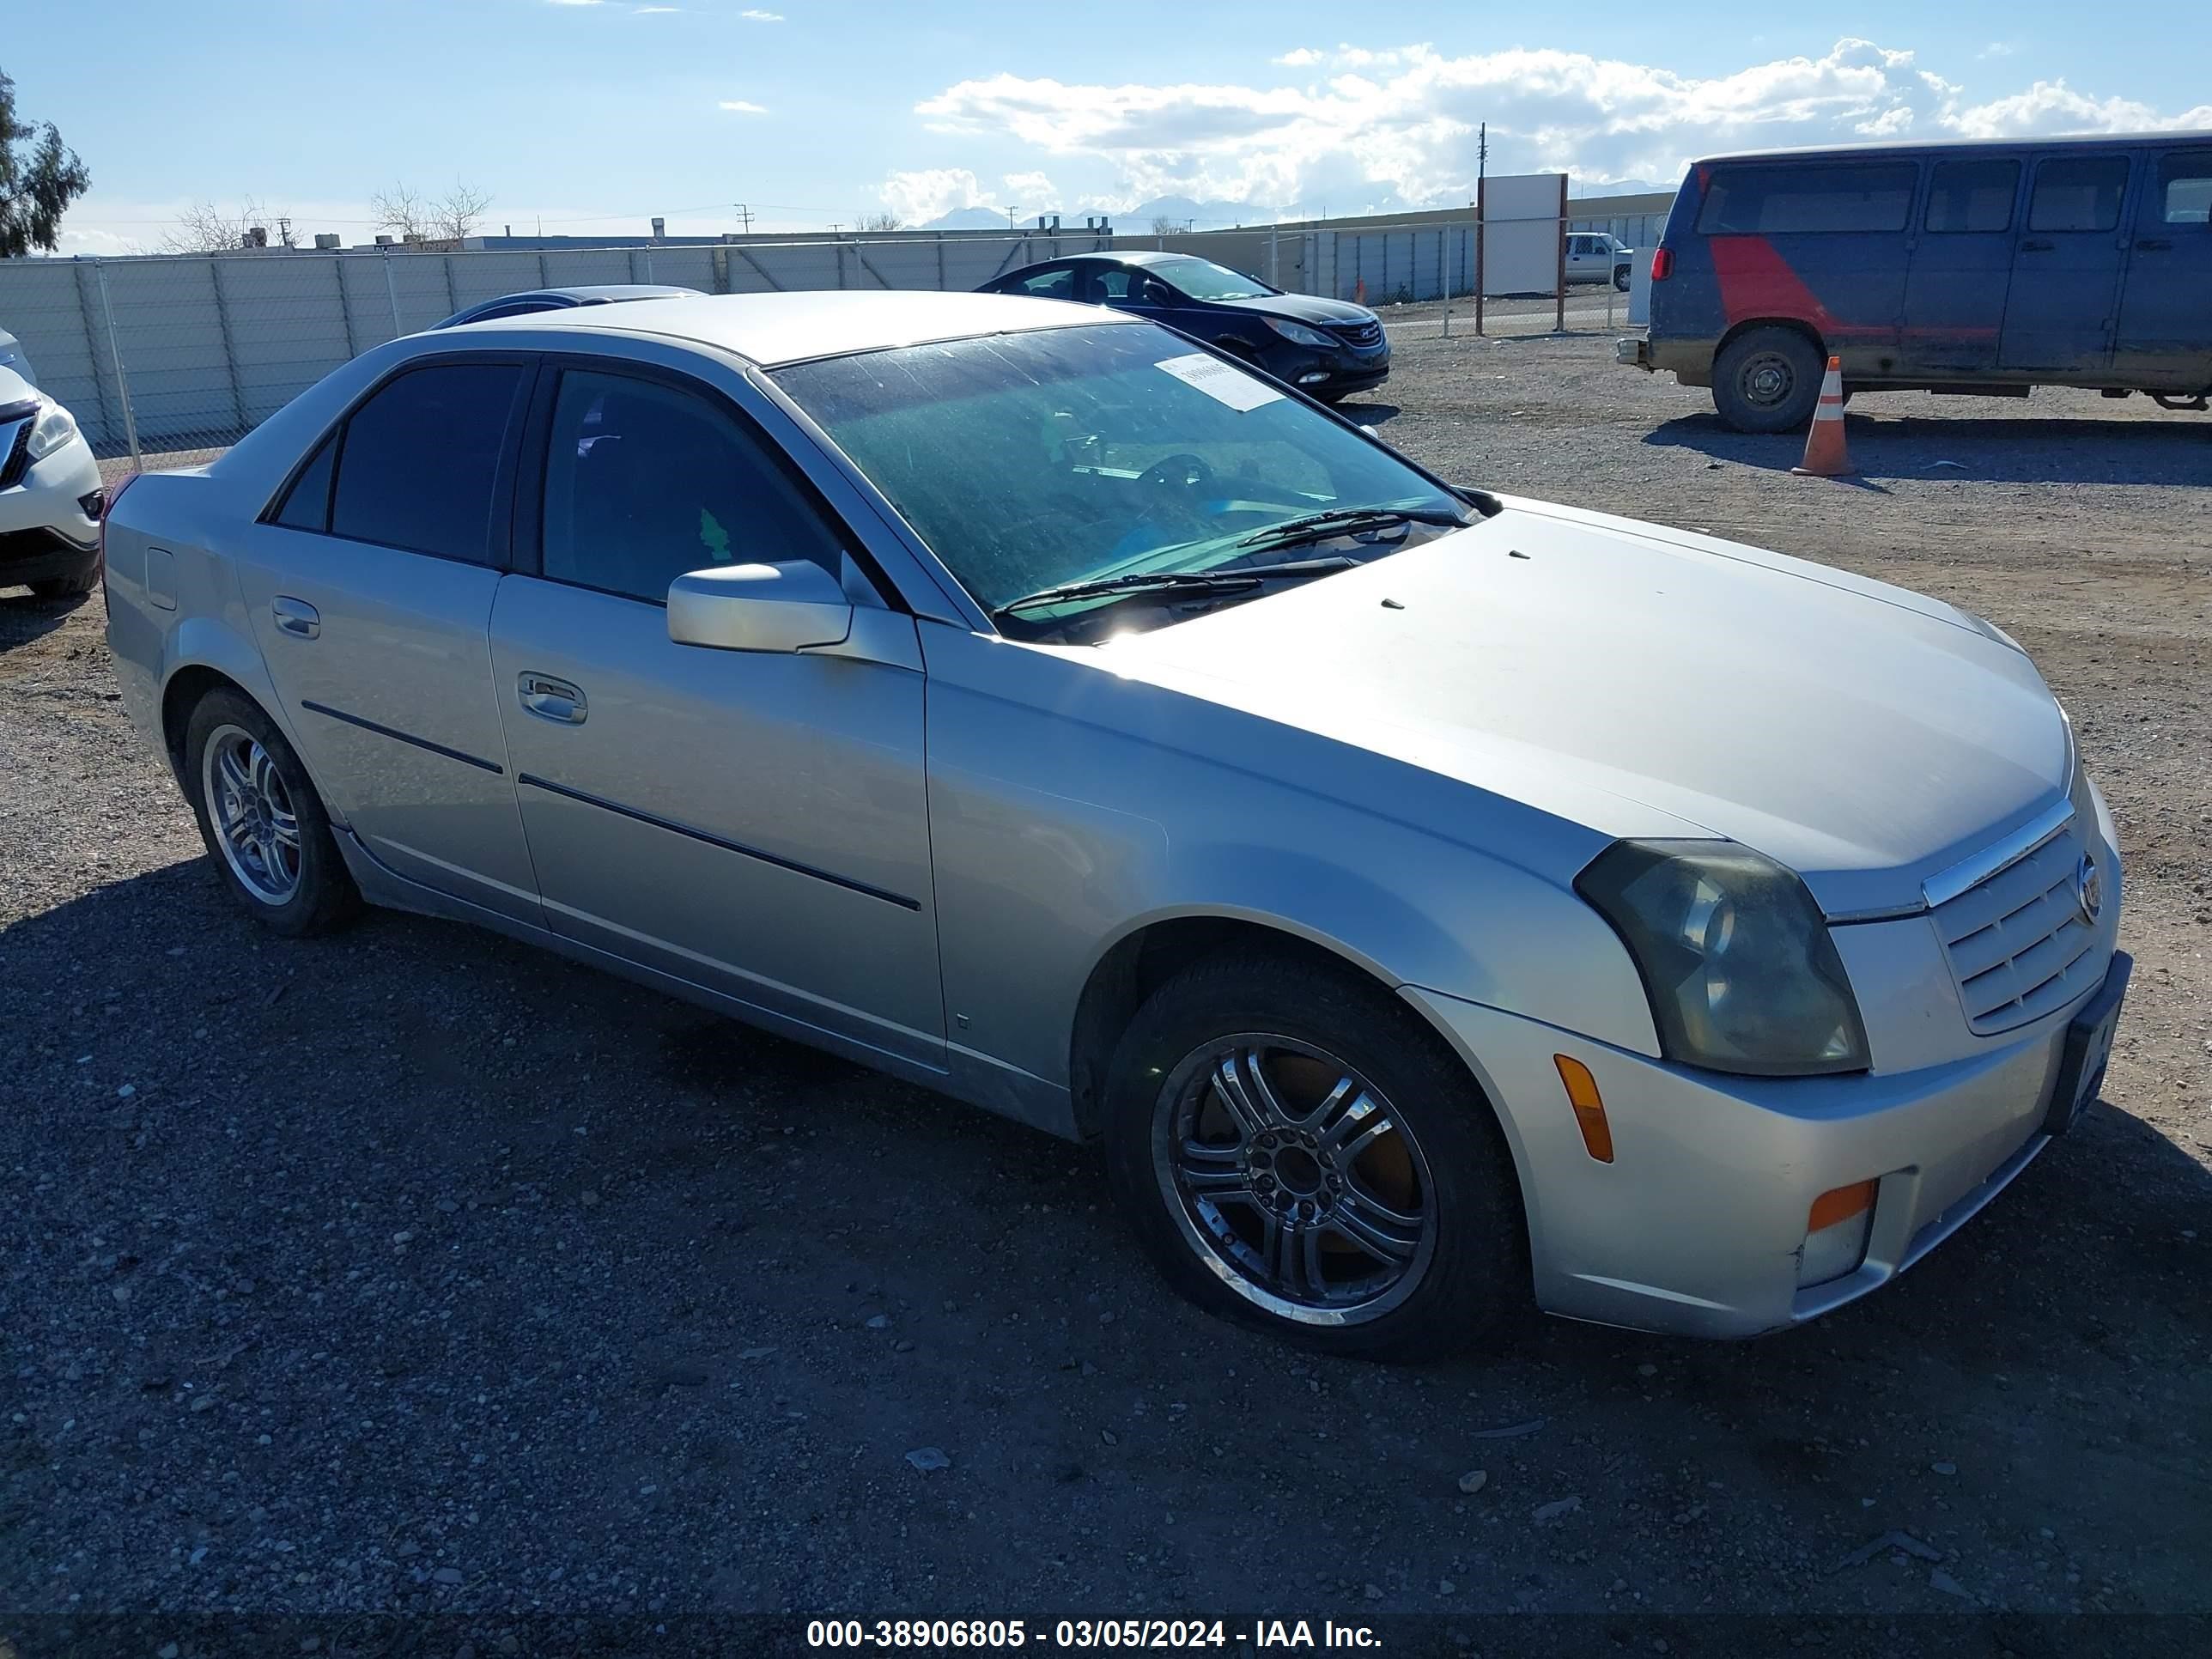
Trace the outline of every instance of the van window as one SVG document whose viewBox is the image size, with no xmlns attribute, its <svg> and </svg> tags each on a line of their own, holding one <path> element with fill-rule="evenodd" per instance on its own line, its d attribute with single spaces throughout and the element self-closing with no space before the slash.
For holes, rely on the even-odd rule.
<svg viewBox="0 0 2212 1659">
<path fill-rule="evenodd" d="M 1702 234 L 1774 234 L 1899 232 L 1905 228 L 1917 176 L 1917 163 L 1903 162 L 1827 167 L 1732 166 L 1716 168 L 1709 184 L 1697 226 Z"/>
<path fill-rule="evenodd" d="M 2168 154 L 2160 163 L 2158 200 L 2160 221 L 2166 224 L 2212 225 L 2212 150 Z"/>
<path fill-rule="evenodd" d="M 1928 233 L 2004 232 L 2011 226 L 2020 174 L 2018 161 L 1941 161 L 1933 167 L 1923 227 Z"/>
<path fill-rule="evenodd" d="M 2028 218 L 2028 230 L 2045 232 L 2108 232 L 2117 228 L 2129 169 L 2129 159 L 2123 155 L 2050 158 L 2039 163 Z"/>
</svg>

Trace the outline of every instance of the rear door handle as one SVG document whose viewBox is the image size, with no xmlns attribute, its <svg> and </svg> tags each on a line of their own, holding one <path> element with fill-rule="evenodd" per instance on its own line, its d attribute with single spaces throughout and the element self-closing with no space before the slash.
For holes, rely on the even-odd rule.
<svg viewBox="0 0 2212 1659">
<path fill-rule="evenodd" d="M 559 723 L 580 726 L 587 718 L 587 702 L 581 690 L 566 680 L 533 672 L 525 672 L 518 678 L 518 696 L 523 708 L 536 716 Z"/>
<path fill-rule="evenodd" d="M 272 599 L 271 608 L 276 624 L 282 630 L 301 638 L 313 639 L 319 635 L 319 614 L 313 605 L 290 597 L 279 595 Z"/>
<path fill-rule="evenodd" d="M 2029 240 L 2020 242 L 2019 246 L 2021 252 L 2047 252 L 2055 250 L 2055 243 L 2046 240 Z"/>
<path fill-rule="evenodd" d="M 2146 251 L 2170 251 L 2173 245 L 2170 239 L 2161 238 L 2144 238 L 2137 240 L 2136 246 L 2137 249 Z"/>
</svg>

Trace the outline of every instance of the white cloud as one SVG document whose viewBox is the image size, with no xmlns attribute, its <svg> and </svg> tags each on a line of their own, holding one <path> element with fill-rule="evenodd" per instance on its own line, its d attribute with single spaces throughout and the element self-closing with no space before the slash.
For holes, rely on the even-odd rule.
<svg viewBox="0 0 2212 1659">
<path fill-rule="evenodd" d="M 2009 57 L 2015 54 L 2017 48 L 2013 43 L 1996 41 L 1989 44 L 1976 54 L 1977 59 L 1984 60 Z"/>
<path fill-rule="evenodd" d="M 673 6 L 656 5 L 646 5 L 634 8 L 635 15 L 666 15 L 678 13 L 684 9 Z"/>
<path fill-rule="evenodd" d="M 888 175 L 879 191 L 882 201 L 900 218 L 908 223 L 920 223 L 961 208 L 994 205 L 973 172 L 963 167 L 895 172 Z"/>
<path fill-rule="evenodd" d="M 547 3 L 557 6 L 577 8 L 596 6 L 605 3 L 605 0 L 547 0 Z"/>
<path fill-rule="evenodd" d="M 722 111 L 749 115 L 764 115 L 769 112 L 763 107 L 757 103 L 741 100 L 720 100 L 719 106 Z"/>
<path fill-rule="evenodd" d="M 1312 48 L 1300 47 L 1289 52 L 1269 60 L 1273 65 L 1297 68 L 1312 66 L 1322 61 L 1323 54 Z"/>
<path fill-rule="evenodd" d="M 1986 136 L 2212 125 L 2212 106 L 2170 115 L 2130 99 L 2096 99 L 2053 81 L 2011 95 L 1970 102 L 1962 86 L 1918 66 L 1913 53 L 1846 37 L 1821 56 L 1782 58 L 1707 76 L 1565 51 L 1516 49 L 1449 57 L 1425 46 L 1285 53 L 1328 65 L 1325 79 L 1304 88 L 1211 82 L 1094 85 L 1003 74 L 958 82 L 915 106 L 932 130 L 950 135 L 1012 138 L 1044 155 L 1104 161 L 1120 178 L 1120 205 L 1161 194 L 1353 211 L 1468 202 L 1474 193 L 1477 124 L 1488 122 L 1492 172 L 1566 170 L 1585 188 L 1621 180 L 1673 181 L 1696 155 L 1735 148 L 1860 141 L 1869 137 Z"/>
<path fill-rule="evenodd" d="M 749 9 L 739 12 L 740 17 L 747 21 L 763 23 L 775 23 L 785 21 L 783 15 L 760 9 Z"/>
<path fill-rule="evenodd" d="M 1042 201 L 1056 197 L 1059 193 L 1048 176 L 1041 170 L 1006 174 L 1002 180 L 1011 195 L 1034 202 Z"/>
</svg>

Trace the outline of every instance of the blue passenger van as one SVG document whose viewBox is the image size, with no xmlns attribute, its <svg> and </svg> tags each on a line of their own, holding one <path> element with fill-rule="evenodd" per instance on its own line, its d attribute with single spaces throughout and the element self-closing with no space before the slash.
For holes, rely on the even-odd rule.
<svg viewBox="0 0 2212 1659">
<path fill-rule="evenodd" d="M 1696 161 L 1681 185 L 1652 261 L 1649 337 L 1619 342 L 1620 361 L 1711 388 L 1720 416 L 1737 430 L 1774 433 L 1802 427 L 1812 415 L 1827 356 L 1838 356 L 1847 392 L 1902 390 L 2023 397 L 2038 384 L 2095 387 L 2115 398 L 2145 392 L 2166 407 L 2205 410 L 2212 385 L 2212 131 L 1854 147 L 1735 154 Z"/>
</svg>

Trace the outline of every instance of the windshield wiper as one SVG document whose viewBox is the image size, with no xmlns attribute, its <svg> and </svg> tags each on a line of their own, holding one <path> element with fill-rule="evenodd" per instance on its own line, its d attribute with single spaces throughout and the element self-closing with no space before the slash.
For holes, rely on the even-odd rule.
<svg viewBox="0 0 2212 1659">
<path fill-rule="evenodd" d="M 1460 528 L 1471 522 L 1462 512 L 1447 507 L 1386 508 L 1370 507 L 1329 509 L 1285 520 L 1243 538 L 1237 545 L 1243 547 L 1274 546 L 1372 528 L 1380 529 L 1407 523 L 1422 523 Z"/>
<path fill-rule="evenodd" d="M 994 616 L 1091 598 L 1156 592 L 1231 592 L 1248 591 L 1275 579 L 1316 576 L 1353 567 L 1361 562 L 1340 555 L 1233 570 L 1139 572 L 1055 586 L 1012 599 L 995 608 Z"/>
</svg>

